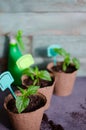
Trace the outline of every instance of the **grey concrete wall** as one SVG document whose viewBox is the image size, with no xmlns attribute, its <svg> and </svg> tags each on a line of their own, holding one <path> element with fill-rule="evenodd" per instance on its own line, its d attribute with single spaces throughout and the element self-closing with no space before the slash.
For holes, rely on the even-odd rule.
<svg viewBox="0 0 86 130">
<path fill-rule="evenodd" d="M 32 53 L 35 59 L 35 63 L 45 67 L 48 62 L 52 61 L 52 59 L 47 57 L 46 49 L 48 45 L 55 44 L 59 44 L 71 53 L 72 56 L 75 56 L 80 59 L 81 67 L 79 71 L 78 72 L 78 76 L 86 76 L 86 0 L 36 0 L 9 0 L 10 1 L 4 0 L 0 0 L 0 57 L 4 57 L 4 48 L 6 45 L 6 39 L 5 35 L 12 33 L 14 36 L 18 29 L 24 30 L 23 31 L 23 35 L 25 46 L 25 52 L 23 53 Z"/>
</svg>

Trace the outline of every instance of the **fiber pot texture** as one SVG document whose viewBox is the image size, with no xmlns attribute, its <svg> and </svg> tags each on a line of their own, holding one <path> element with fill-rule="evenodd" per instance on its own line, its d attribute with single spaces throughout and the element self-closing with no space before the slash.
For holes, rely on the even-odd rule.
<svg viewBox="0 0 86 130">
<path fill-rule="evenodd" d="M 47 102 L 45 106 L 45 110 L 47 110 L 50 106 L 50 104 L 53 92 L 54 88 L 55 82 L 51 85 L 53 86 L 48 86 L 43 88 L 39 88 L 38 91 L 39 92 L 46 96 Z"/>
<path fill-rule="evenodd" d="M 11 94 L 10 94 L 5 98 L 4 107 L 6 110 L 10 119 L 10 121 L 14 129 L 15 130 L 40 130 L 40 127 L 44 111 L 44 106 L 32 112 L 22 113 L 19 114 L 11 112 L 7 107 L 8 102 L 13 98 Z M 46 97 L 43 95 L 39 93 L 37 94 L 40 95 L 44 100 L 46 105 Z"/>
<path fill-rule="evenodd" d="M 76 77 L 77 71 L 75 71 L 71 73 L 59 72 L 53 71 L 52 67 L 54 66 L 53 62 L 52 62 L 48 64 L 47 67 L 47 68 L 50 72 L 51 73 L 52 73 L 55 78 L 55 85 L 54 90 L 54 94 L 58 96 L 67 96 L 71 94 L 74 86 L 74 84 Z"/>
<path fill-rule="evenodd" d="M 54 78 L 53 81 L 53 82 L 51 86 L 46 86 L 42 88 L 39 88 L 38 91 L 39 92 L 46 96 L 47 102 L 44 109 L 47 110 L 49 108 L 52 96 L 54 88 L 55 82 Z M 24 80 L 29 78 L 27 77 L 29 76 L 23 75 L 21 81 L 22 79 L 22 83 L 24 86 L 28 86 L 29 85 L 25 84 Z"/>
</svg>

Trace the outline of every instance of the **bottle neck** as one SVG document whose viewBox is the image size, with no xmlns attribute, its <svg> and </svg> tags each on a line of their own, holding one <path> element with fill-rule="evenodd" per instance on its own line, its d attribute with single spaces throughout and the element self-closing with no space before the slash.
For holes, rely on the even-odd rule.
<svg viewBox="0 0 86 130">
<path fill-rule="evenodd" d="M 14 46 L 17 45 L 16 40 L 12 38 L 10 40 L 10 44 Z"/>
<path fill-rule="evenodd" d="M 15 52 L 19 51 L 20 53 L 20 50 L 17 44 L 12 44 L 10 43 L 9 47 L 10 51 Z"/>
<path fill-rule="evenodd" d="M 11 56 L 17 58 L 15 57 L 20 57 L 22 54 L 17 44 L 10 44 L 9 47 L 9 53 Z"/>
</svg>

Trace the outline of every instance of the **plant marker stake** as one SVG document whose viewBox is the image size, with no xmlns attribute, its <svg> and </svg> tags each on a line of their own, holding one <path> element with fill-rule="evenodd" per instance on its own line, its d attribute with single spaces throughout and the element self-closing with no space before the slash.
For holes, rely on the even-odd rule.
<svg viewBox="0 0 86 130">
<path fill-rule="evenodd" d="M 8 71 L 5 72 L 0 75 L 0 87 L 2 91 L 4 91 L 8 88 L 15 99 L 16 99 L 16 96 L 14 92 L 11 87 L 11 85 L 14 81 L 14 80 L 10 72 Z"/>
<path fill-rule="evenodd" d="M 22 70 L 26 69 L 32 65 L 33 63 L 34 65 L 34 60 L 31 54 L 27 54 L 23 56 L 18 59 L 16 63 L 19 69 Z"/>
<path fill-rule="evenodd" d="M 55 51 L 52 49 L 56 48 L 61 48 L 60 45 L 54 44 L 55 45 L 50 45 L 47 49 L 47 53 L 48 57 L 53 57 L 54 59 L 53 63 L 54 61 L 54 65 L 56 65 L 57 61 L 56 59 L 58 54 L 54 52 Z"/>
<path fill-rule="evenodd" d="M 53 58 L 53 62 L 55 66 L 57 62 L 56 57 L 55 55 Z"/>
</svg>

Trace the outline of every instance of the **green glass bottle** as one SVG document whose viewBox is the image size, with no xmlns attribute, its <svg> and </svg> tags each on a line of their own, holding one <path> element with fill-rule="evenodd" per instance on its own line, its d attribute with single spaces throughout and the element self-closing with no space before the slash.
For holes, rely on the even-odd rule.
<svg viewBox="0 0 86 130">
<path fill-rule="evenodd" d="M 16 62 L 18 59 L 19 58 L 23 55 L 22 54 L 20 50 L 19 49 L 18 44 L 17 46 L 17 41 L 13 38 L 10 39 L 9 47 L 9 51 L 8 54 L 9 52 L 8 57 L 8 72 L 9 70 L 12 75 L 14 79 L 14 85 L 21 85 L 21 81 L 22 71 L 19 70 L 16 64 Z"/>
</svg>

